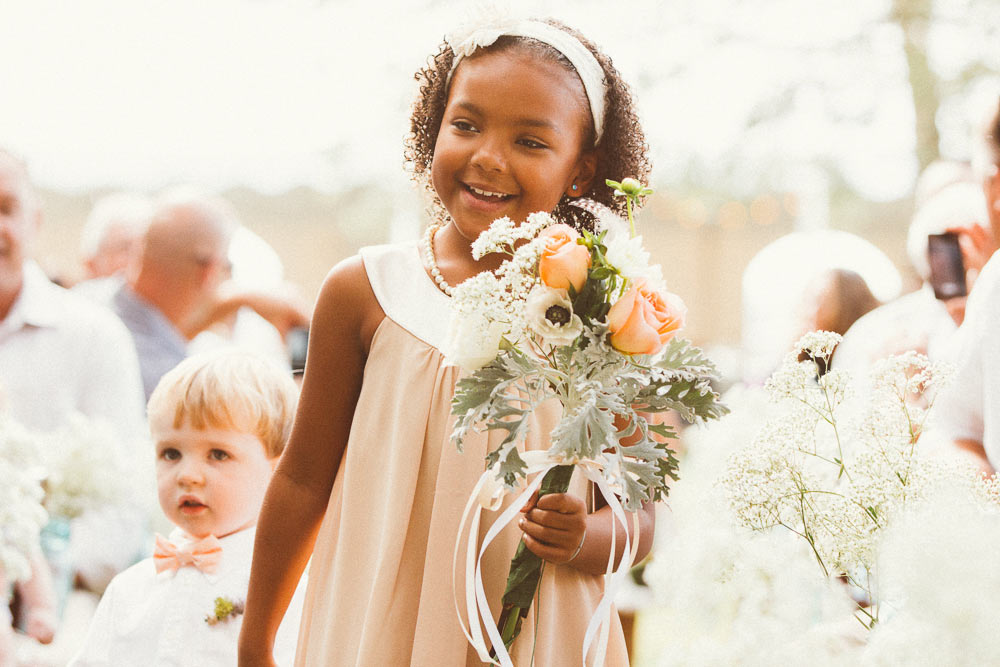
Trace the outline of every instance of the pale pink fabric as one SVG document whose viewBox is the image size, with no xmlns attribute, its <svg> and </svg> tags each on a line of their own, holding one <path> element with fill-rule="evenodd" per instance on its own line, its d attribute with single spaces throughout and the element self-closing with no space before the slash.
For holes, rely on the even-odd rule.
<svg viewBox="0 0 1000 667">
<path fill-rule="evenodd" d="M 440 667 L 481 664 L 461 632 L 452 596 L 464 601 L 463 580 L 456 582 L 451 568 L 462 510 L 483 468 L 488 439 L 482 434 L 467 439 L 464 453 L 459 453 L 451 441 L 450 403 L 460 370 L 445 363 L 440 352 L 389 316 L 397 310 L 392 303 L 382 305 L 387 314 L 374 336 L 348 444 L 314 551 L 296 661 L 299 666 L 407 665 Z M 603 577 L 582 574 L 572 567 L 546 566 L 542 581 L 534 664 L 547 667 L 578 666 L 587 624 L 603 592 Z M 521 534 L 512 524 L 493 542 L 484 559 L 485 587 L 496 614 L 511 559 Z M 391 249 L 394 267 L 410 266 L 411 281 L 399 291 L 424 290 L 423 308 L 440 308 L 442 301 L 435 287 L 420 267 L 415 246 L 402 244 Z M 511 651 L 515 665 L 529 665 L 535 631 L 533 609 Z M 606 666 L 628 665 L 623 633 L 615 612 Z M 557 415 L 549 412 L 533 426 L 528 448 L 544 447 Z M 380 295 L 376 263 L 364 257 L 376 295 Z M 586 479 L 575 478 L 570 491 L 587 498 Z M 486 513 L 481 530 L 482 537 L 498 513 Z M 489 446 L 495 447 L 501 436 L 493 432 Z"/>
</svg>

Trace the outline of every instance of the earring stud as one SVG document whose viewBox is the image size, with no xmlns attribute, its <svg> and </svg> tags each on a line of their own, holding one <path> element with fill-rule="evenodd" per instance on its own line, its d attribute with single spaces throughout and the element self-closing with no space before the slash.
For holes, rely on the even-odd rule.
<svg viewBox="0 0 1000 667">
<path fill-rule="evenodd" d="M 573 185 L 572 183 L 572 189 L 573 191 L 577 191 L 578 190 L 578 186 L 574 183 Z"/>
</svg>

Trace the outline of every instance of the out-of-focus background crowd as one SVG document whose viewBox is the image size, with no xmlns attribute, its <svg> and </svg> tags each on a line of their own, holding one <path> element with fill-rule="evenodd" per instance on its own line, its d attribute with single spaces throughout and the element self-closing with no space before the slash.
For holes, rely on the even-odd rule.
<svg viewBox="0 0 1000 667">
<path fill-rule="evenodd" d="M 251 346 L 283 363 L 301 365 L 312 302 L 328 269 L 366 245 L 417 237 L 425 223 L 422 201 L 404 172 L 401 147 L 414 88 L 411 75 L 467 10 L 456 3 L 260 2 L 246 1 L 156 3 L 101 0 L 70 4 L 42 1 L 0 4 L 0 380 L 6 413 L 31 432 L 0 428 L 7 439 L 62 452 L 66 483 L 82 497 L 98 497 L 111 469 L 127 469 L 143 480 L 142 405 L 160 375 L 193 350 L 235 343 Z M 865 314 L 891 301 L 844 340 L 840 362 L 862 370 L 875 358 L 911 348 L 934 355 L 963 320 L 965 296 L 934 298 L 927 237 L 949 231 L 956 234 L 968 289 L 995 248 L 1000 210 L 983 185 L 997 173 L 987 125 L 1000 100 L 1000 9 L 993 0 L 848 0 L 817 5 L 796 0 L 608 3 L 581 0 L 540 6 L 602 44 L 634 86 L 655 167 L 651 194 L 639 216 L 640 232 L 669 285 L 689 305 L 688 337 L 709 350 L 728 384 L 761 384 L 802 332 L 818 328 L 846 333 Z M 147 507 L 72 508 L 45 535 L 47 554 L 64 607 L 31 615 L 32 586 L 12 586 L 18 651 L 24 664 L 60 664 L 69 656 L 108 577 L 145 549 Z M 80 463 L 72 454 L 105 438 L 116 441 L 117 462 Z M 15 301 L 21 284 L 29 286 L 33 304 Z M 73 292 L 53 292 L 44 275 Z"/>
</svg>

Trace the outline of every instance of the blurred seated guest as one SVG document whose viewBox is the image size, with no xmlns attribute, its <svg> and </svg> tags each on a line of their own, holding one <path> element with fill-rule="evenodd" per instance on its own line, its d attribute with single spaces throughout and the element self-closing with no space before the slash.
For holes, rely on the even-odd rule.
<svg viewBox="0 0 1000 667">
<path fill-rule="evenodd" d="M 907 248 L 910 261 L 922 281 L 920 288 L 872 311 L 857 321 L 846 334 L 837 351 L 836 367 L 857 373 L 865 373 L 876 360 L 911 350 L 923 353 L 937 359 L 964 316 L 966 296 L 958 296 L 944 300 L 936 298 L 930 281 L 931 271 L 928 256 L 929 236 L 959 227 L 971 229 L 987 219 L 982 190 L 974 184 L 961 182 L 945 186 L 920 205 L 912 219 L 908 233 Z M 963 251 L 963 260 L 969 260 Z"/>
<path fill-rule="evenodd" d="M 964 322 L 948 344 L 946 360 L 955 364 L 957 372 L 938 398 L 936 410 L 939 430 L 960 449 L 970 452 L 980 458 L 984 470 L 991 471 L 1000 466 L 1000 337 L 997 333 L 1000 322 L 1000 261 L 994 253 L 983 268 L 968 299 Z M 989 118 L 978 138 L 976 155 L 973 164 L 976 175 L 982 181 L 993 238 L 1000 238 L 1000 103 L 995 102 L 991 109 Z"/>
<path fill-rule="evenodd" d="M 74 413 L 109 423 L 114 430 L 115 456 L 127 457 L 134 444 L 145 438 L 141 385 L 137 357 L 127 329 L 107 310 L 50 282 L 32 259 L 32 247 L 43 215 L 24 162 L 0 148 L 0 383 L 5 389 L 6 409 L 12 418 L 32 431 L 51 432 L 68 424 Z M 85 538 L 88 526 L 95 527 L 94 515 L 84 515 L 74 526 L 72 547 L 78 572 L 88 584 L 100 589 L 113 574 L 130 563 L 136 547 L 126 540 L 106 539 L 102 543 L 92 544 Z M 105 537 L 109 534 L 108 525 L 102 524 Z"/>
<path fill-rule="evenodd" d="M 81 232 L 80 256 L 87 280 L 107 277 L 123 272 L 139 251 L 142 237 L 153 213 L 152 204 L 145 196 L 136 193 L 120 192 L 101 197 L 94 205 Z"/>
<path fill-rule="evenodd" d="M 232 323 L 241 308 L 250 308 L 278 332 L 279 341 L 291 328 L 307 326 L 309 317 L 307 310 L 298 299 L 262 291 L 248 291 L 228 282 L 232 269 L 229 255 L 232 240 L 240 235 L 241 227 L 231 206 L 222 199 L 183 189 L 166 194 L 156 206 L 150 223 L 141 241 L 141 249 L 137 260 L 111 297 L 110 304 L 132 333 L 138 351 L 145 393 L 149 395 L 161 377 L 191 353 L 193 347 L 203 350 L 233 341 L 229 331 L 207 343 L 203 334 L 196 345 L 190 344 L 195 337 Z"/>
<path fill-rule="evenodd" d="M 227 254 L 232 232 L 236 225 L 235 214 L 226 201 L 188 191 L 179 191 L 165 197 L 158 203 L 141 241 L 141 249 L 138 259 L 111 298 L 110 305 L 131 332 L 139 357 L 144 391 L 147 398 L 163 375 L 187 357 L 189 339 L 203 326 L 195 321 L 214 298 L 218 287 L 229 273 Z"/>
<path fill-rule="evenodd" d="M 848 269 L 834 268 L 820 274 L 806 291 L 803 306 L 805 314 L 804 331 L 830 331 L 843 335 L 855 321 L 881 304 L 872 293 L 867 283 L 861 275 Z M 821 375 L 827 370 L 825 366 L 820 368 Z"/>
<path fill-rule="evenodd" d="M 879 301 L 872 293 L 865 279 L 855 271 L 842 268 L 834 268 L 823 272 L 811 282 L 805 291 L 800 306 L 803 318 L 802 331 L 830 331 L 842 334 L 860 317 L 879 306 Z"/>
</svg>

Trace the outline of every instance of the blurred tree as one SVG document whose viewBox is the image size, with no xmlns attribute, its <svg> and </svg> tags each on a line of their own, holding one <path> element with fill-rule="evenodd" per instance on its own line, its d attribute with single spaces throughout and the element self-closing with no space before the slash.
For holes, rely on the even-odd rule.
<svg viewBox="0 0 1000 667">
<path fill-rule="evenodd" d="M 674 183 L 709 182 L 732 191 L 749 193 L 770 187 L 781 189 L 797 181 L 805 165 L 819 165 L 834 188 L 841 184 L 862 199 L 889 200 L 907 197 L 919 170 L 938 157 L 967 158 L 966 97 L 985 80 L 1000 81 L 1000 3 L 995 0 L 843 0 L 836 2 L 709 0 L 698 4 L 678 1 L 647 9 L 656 17 L 634 29 L 657 34 L 661 48 L 649 50 L 653 38 L 642 35 L 630 43 L 632 49 L 645 49 L 645 58 L 636 58 L 638 87 L 651 135 L 656 137 L 658 176 Z"/>
</svg>

